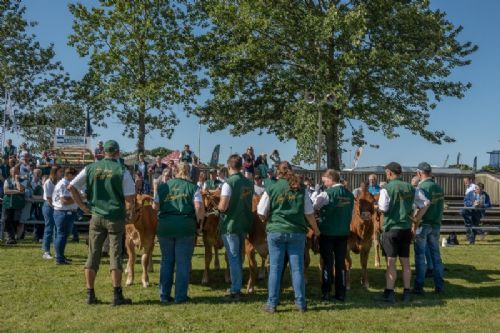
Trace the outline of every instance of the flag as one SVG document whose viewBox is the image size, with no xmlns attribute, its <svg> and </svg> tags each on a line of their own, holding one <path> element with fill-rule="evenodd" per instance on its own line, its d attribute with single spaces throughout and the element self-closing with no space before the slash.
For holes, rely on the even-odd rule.
<svg viewBox="0 0 500 333">
<path fill-rule="evenodd" d="M 212 154 L 210 163 L 210 167 L 212 167 L 216 168 L 219 162 L 220 148 L 220 144 L 217 144 L 214 149 Z"/>
<path fill-rule="evenodd" d="M 476 171 L 477 171 L 477 155 L 474 159 L 473 166 L 473 170 Z"/>
<path fill-rule="evenodd" d="M 460 163 L 460 159 L 461 155 L 460 151 L 457 155 L 457 159 L 456 163 L 457 167 Z"/>
<path fill-rule="evenodd" d="M 355 152 L 354 156 L 353 165 L 353 169 L 357 167 L 358 163 L 362 153 L 363 149 L 362 147 L 358 147 Z"/>
</svg>

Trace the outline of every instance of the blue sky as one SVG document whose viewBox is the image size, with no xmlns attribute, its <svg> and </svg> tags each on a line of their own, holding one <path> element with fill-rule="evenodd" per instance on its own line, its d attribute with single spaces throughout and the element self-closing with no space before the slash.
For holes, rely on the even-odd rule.
<svg viewBox="0 0 500 333">
<path fill-rule="evenodd" d="M 381 165 L 394 160 L 408 166 L 415 165 L 424 160 L 434 165 L 442 165 L 448 153 L 452 164 L 456 159 L 457 153 L 461 153 L 463 162 L 472 165 L 473 158 L 477 155 L 479 167 L 489 162 L 487 151 L 500 148 L 500 19 L 500 0 L 433 0 L 432 6 L 446 12 L 453 23 L 465 27 L 459 39 L 466 41 L 470 40 L 479 46 L 479 50 L 471 57 L 472 65 L 456 70 L 451 79 L 471 82 L 473 86 L 463 99 L 445 99 L 431 115 L 431 129 L 446 131 L 448 135 L 456 138 L 457 142 L 452 144 L 434 145 L 405 131 L 400 132 L 401 137 L 389 141 L 378 133 L 366 133 L 369 143 L 380 145 L 380 149 L 366 148 L 358 166 Z M 54 42 L 57 60 L 60 60 L 73 79 L 80 79 L 87 69 L 86 60 L 79 58 L 74 49 L 67 45 L 67 37 L 72 31 L 72 17 L 66 5 L 72 1 L 60 0 L 25 0 L 28 20 L 33 20 L 39 23 L 33 30 L 43 46 Z M 283 159 L 291 159 L 295 152 L 295 141 L 281 143 L 273 136 L 253 133 L 236 138 L 229 135 L 228 130 L 209 134 L 202 126 L 201 137 L 201 161 L 209 161 L 214 145 L 221 143 L 221 157 L 224 161 L 231 150 L 235 152 L 243 152 L 247 145 L 252 145 L 257 153 L 264 152 L 270 153 L 274 149 L 278 149 Z M 198 125 L 196 117 L 186 118 L 180 108 L 178 114 L 181 122 L 171 140 L 161 137 L 157 132 L 146 136 L 146 148 L 164 146 L 173 149 L 181 149 L 186 142 L 198 153 Z M 118 139 L 124 150 L 129 151 L 135 149 L 135 141 L 121 136 L 121 126 L 115 123 L 110 123 L 109 129 L 95 128 L 101 139 Z M 349 160 L 351 153 L 347 152 L 343 157 L 344 161 Z M 86 4 L 96 3 L 94 0 L 79 1 Z M 353 147 L 345 146 L 346 149 L 354 151 Z"/>
</svg>

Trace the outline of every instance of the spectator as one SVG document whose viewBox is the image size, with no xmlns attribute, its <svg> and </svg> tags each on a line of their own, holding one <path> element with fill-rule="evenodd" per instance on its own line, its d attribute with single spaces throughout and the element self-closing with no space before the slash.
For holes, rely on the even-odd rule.
<svg viewBox="0 0 500 333">
<path fill-rule="evenodd" d="M 200 176 L 199 174 L 197 185 L 199 187 L 197 188 L 204 189 L 205 184 L 206 180 L 206 176 L 205 172 L 200 172 Z"/>
<path fill-rule="evenodd" d="M 17 156 L 17 150 L 16 146 L 12 145 L 12 141 L 11 139 L 7 139 L 6 144 L 4 147 L 3 152 L 3 158 L 9 158 L 12 156 Z"/>
<path fill-rule="evenodd" d="M 187 143 L 184 147 L 184 149 L 181 153 L 180 161 L 190 164 L 193 162 L 194 153 L 190 150 L 190 147 Z"/>
<path fill-rule="evenodd" d="M 388 303 L 395 303 L 395 298 L 394 289 L 397 276 L 396 263 L 397 258 L 399 257 L 403 272 L 403 302 L 407 303 L 411 300 L 410 296 L 411 270 L 409 261 L 410 247 L 412 239 L 412 230 L 411 230 L 413 219 L 419 220 L 429 204 L 429 200 L 419 195 L 412 186 L 401 179 L 402 170 L 401 165 L 395 162 L 391 162 L 385 168 L 386 177 L 390 181 L 380 193 L 378 204 L 379 208 L 384 214 L 383 232 L 381 238 L 381 245 L 387 257 L 386 288 L 381 296 L 375 300 Z M 417 216 L 413 217 L 413 204 L 415 204 L 418 210 Z"/>
<path fill-rule="evenodd" d="M 266 228 L 270 259 L 270 266 L 268 286 L 268 299 L 263 311 L 270 313 L 274 313 L 279 302 L 280 290 L 280 279 L 284 264 L 285 253 L 288 254 L 293 287 L 295 294 L 295 303 L 297 308 L 301 313 L 307 310 L 305 291 L 304 264 L 304 251 L 306 240 L 307 222 L 312 227 L 316 236 L 320 234 L 314 215 L 314 210 L 311 202 L 298 176 L 294 174 L 288 162 L 282 162 L 277 168 L 279 180 L 267 188 L 258 205 L 258 214 L 265 217 L 269 215 Z"/>
<path fill-rule="evenodd" d="M 273 169 L 268 169 L 267 176 L 268 177 L 264 179 L 264 184 L 265 188 L 266 188 L 275 182 L 276 182 L 277 179 L 276 178 Z"/>
<path fill-rule="evenodd" d="M 359 187 L 355 189 L 354 189 L 352 193 L 355 199 L 356 199 L 363 193 L 369 192 L 369 187 L 367 182 L 365 181 L 361 181 Z"/>
<path fill-rule="evenodd" d="M 167 166 L 170 172 L 169 175 L 170 178 L 168 179 L 171 179 L 175 178 L 176 174 L 176 166 L 174 160 L 170 160 L 167 162 Z"/>
<path fill-rule="evenodd" d="M 0 181 L 2 184 L 3 186 L 3 181 L 9 177 L 9 170 L 10 168 L 8 164 L 9 164 L 9 159 L 7 158 L 2 158 L 0 161 Z"/>
<path fill-rule="evenodd" d="M 28 179 L 29 176 L 31 172 L 30 157 L 29 153 L 28 153 L 25 152 L 20 155 L 20 166 L 19 164 L 20 171 L 20 175 L 22 179 Z"/>
<path fill-rule="evenodd" d="M 193 162 L 190 168 L 190 172 L 189 174 L 191 181 L 195 184 L 197 184 L 200 172 L 199 165 L 199 161 L 198 157 L 194 156 L 193 158 Z"/>
<path fill-rule="evenodd" d="M 25 142 L 21 144 L 18 150 L 17 156 L 18 154 L 18 159 L 22 160 L 22 156 L 25 155 L 30 155 L 30 153 L 28 149 L 27 142 L 26 144 Z"/>
<path fill-rule="evenodd" d="M 94 151 L 94 157 L 95 161 L 99 161 L 103 159 L 104 157 L 104 152 L 103 141 L 99 141 L 97 146 Z"/>
<path fill-rule="evenodd" d="M 153 180 L 153 193 L 155 193 L 157 184 L 160 180 L 161 174 L 162 176 L 163 171 L 166 167 L 166 165 L 161 162 L 161 158 L 160 156 L 156 156 L 154 164 L 150 166 L 148 171 L 151 176 L 152 176 Z"/>
<path fill-rule="evenodd" d="M 149 176 L 148 172 L 149 166 L 148 168 L 149 164 L 145 159 L 145 157 L 144 153 L 140 153 L 138 157 L 138 161 L 134 164 L 134 172 L 136 175 L 138 171 L 140 172 L 142 181 L 142 185 L 140 189 L 140 193 L 144 193 L 148 194 L 150 191 Z"/>
<path fill-rule="evenodd" d="M 379 195 L 381 187 L 380 186 L 378 183 L 378 180 L 377 175 L 373 174 L 370 174 L 368 180 L 369 183 L 368 190 L 373 196 Z"/>
<path fill-rule="evenodd" d="M 211 191 L 216 190 L 216 189 L 221 187 L 223 183 L 218 179 L 217 178 L 217 170 L 213 169 L 210 169 L 209 174 L 209 179 L 205 181 L 204 185 L 203 190 L 207 190 Z"/>
<path fill-rule="evenodd" d="M 231 282 L 230 293 L 226 296 L 226 300 L 230 302 L 239 302 L 242 283 L 242 252 L 246 235 L 250 230 L 253 221 L 252 212 L 253 183 L 241 174 L 242 164 L 242 158 L 234 153 L 229 158 L 227 162 L 230 177 L 222 186 L 220 202 L 218 208 L 225 216 L 220 223 L 220 230 L 228 259 Z"/>
<path fill-rule="evenodd" d="M 69 184 L 73 180 L 77 173 L 74 168 L 67 168 L 64 172 L 64 176 L 56 185 L 53 192 L 54 220 L 56 228 L 55 248 L 56 260 L 56 265 L 65 265 L 70 264 L 70 260 L 64 254 L 68 235 L 72 232 L 78 206 L 77 205 L 68 189 Z"/>
<path fill-rule="evenodd" d="M 45 259 L 51 259 L 53 258 L 50 253 L 50 244 L 53 239 L 53 235 L 55 226 L 54 217 L 53 218 L 54 211 L 52 197 L 55 186 L 61 178 L 63 170 L 57 166 L 52 166 L 48 179 L 44 182 L 43 187 L 43 193 L 44 204 L 42 208 L 44 219 L 45 224 L 43 241 L 42 246 L 43 253 L 42 258 Z"/>
<path fill-rule="evenodd" d="M 24 196 L 25 187 L 22 183 L 19 173 L 19 167 L 14 167 L 10 169 L 10 176 L 4 183 L 4 193 L 3 206 L 5 217 L 5 230 L 8 234 L 8 239 L 6 243 L 8 245 L 13 245 L 17 243 L 16 238 L 16 232 L 20 217 L 21 211 L 25 204 L 25 194 Z"/>
<path fill-rule="evenodd" d="M 263 180 L 261 176 L 258 174 L 257 174 L 254 179 L 254 195 L 261 196 L 262 196 L 265 191 L 265 188 L 263 184 Z"/>
<path fill-rule="evenodd" d="M 158 210 L 158 223 L 157 234 L 161 251 L 160 283 L 160 302 L 165 303 L 174 302 L 175 304 L 184 303 L 190 299 L 187 297 L 192 257 L 195 243 L 196 227 L 197 221 L 203 220 L 205 215 L 202 197 L 197 187 L 189 180 L 189 166 L 187 162 L 179 162 L 176 178 L 159 185 L 155 195 L 154 208 Z M 171 290 L 173 285 L 174 267 L 175 269 L 175 298 L 171 298 Z"/>
<path fill-rule="evenodd" d="M 267 177 L 268 168 L 269 169 L 267 161 L 267 154 L 263 153 L 261 153 L 261 155 L 257 157 L 256 161 L 255 162 L 256 174 L 259 174 L 263 180 L 264 179 Z"/>
<path fill-rule="evenodd" d="M 429 202 L 427 209 L 420 224 L 419 217 L 415 217 L 414 224 L 412 228 L 415 235 L 414 249 L 415 255 L 415 276 L 414 287 L 411 293 L 423 295 L 423 290 L 426 274 L 430 263 L 432 263 L 435 288 L 435 293 L 441 293 L 444 288 L 444 284 L 443 275 L 444 271 L 440 253 L 440 229 L 444 208 L 444 196 L 442 188 L 434 182 L 431 176 L 432 168 L 427 162 L 421 162 L 417 169 L 417 176 L 420 180 L 418 188 Z M 427 271 L 425 260 L 427 256 L 428 251 L 430 258 L 427 258 Z"/>
<path fill-rule="evenodd" d="M 278 150 L 275 149 L 270 156 L 270 158 L 273 162 L 273 170 L 275 171 L 277 170 L 277 166 L 281 163 L 281 159 Z"/>
<path fill-rule="evenodd" d="M 471 245 L 475 243 L 476 235 L 484 235 L 484 231 L 479 228 L 481 218 L 485 216 L 485 209 L 491 207 L 491 204 L 489 196 L 484 190 L 484 184 L 480 183 L 474 185 L 475 189 L 472 191 L 468 191 L 464 199 L 464 205 L 469 208 L 462 209 L 461 213 L 464 219 L 466 230 L 467 239 Z"/>
<path fill-rule="evenodd" d="M 142 174 L 141 171 L 137 170 L 134 174 L 134 180 L 135 184 L 136 194 L 142 194 L 144 186 L 143 187 L 144 181 L 144 179 Z"/>
<path fill-rule="evenodd" d="M 223 168 L 222 168 L 217 171 L 217 178 L 221 183 L 225 183 L 226 181 L 226 170 Z"/>
<path fill-rule="evenodd" d="M 32 174 L 32 178 L 30 182 L 30 186 L 32 190 L 32 201 L 31 210 L 28 217 L 33 218 L 37 221 L 43 220 L 42 207 L 43 194 L 42 169 L 34 169 Z M 37 242 L 42 242 L 44 231 L 44 224 L 36 224 L 34 227 L 34 237 Z"/>
<path fill-rule="evenodd" d="M 244 174 L 248 179 L 252 179 L 255 173 L 254 163 L 255 161 L 255 156 L 254 151 L 252 146 L 249 146 L 244 154 L 242 154 L 243 166 Z"/>
</svg>

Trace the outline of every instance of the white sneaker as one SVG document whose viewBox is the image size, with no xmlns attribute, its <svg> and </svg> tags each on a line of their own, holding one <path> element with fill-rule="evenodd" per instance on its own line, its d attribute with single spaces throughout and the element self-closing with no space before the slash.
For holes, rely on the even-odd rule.
<svg viewBox="0 0 500 333">
<path fill-rule="evenodd" d="M 53 259 L 53 258 L 50 254 L 49 252 L 44 252 L 42 256 L 43 259 L 47 259 L 48 260 Z"/>
</svg>

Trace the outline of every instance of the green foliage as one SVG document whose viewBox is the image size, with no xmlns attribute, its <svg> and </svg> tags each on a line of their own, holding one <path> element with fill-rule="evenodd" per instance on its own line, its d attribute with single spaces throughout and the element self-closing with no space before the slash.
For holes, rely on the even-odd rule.
<svg viewBox="0 0 500 333">
<path fill-rule="evenodd" d="M 488 165 L 481 167 L 481 171 L 484 171 L 497 174 L 500 174 L 500 169 L 499 167 L 495 167 Z"/>
<path fill-rule="evenodd" d="M 173 152 L 173 150 L 163 147 L 159 147 L 149 150 L 146 151 L 147 154 L 153 156 L 158 156 L 163 157 Z"/>
<path fill-rule="evenodd" d="M 69 85 L 69 79 L 59 62 L 54 61 L 54 55 L 53 44 L 44 49 L 36 40 L 36 36 L 28 33 L 28 29 L 35 26 L 37 22 L 27 22 L 24 18 L 26 8 L 22 5 L 20 0 L 1 0 L 0 5 L 0 106 L 2 113 L 5 109 L 5 96 L 6 92 L 10 93 L 12 102 L 17 115 L 27 115 L 31 116 L 39 112 L 48 104 L 64 95 Z"/>
<path fill-rule="evenodd" d="M 114 116 L 125 125 L 124 133 L 132 138 L 138 137 L 137 145 L 138 151 L 144 151 L 145 136 L 151 131 L 158 130 L 162 136 L 171 137 L 178 120 L 174 109 L 180 105 L 189 111 L 205 80 L 199 80 L 195 72 L 199 68 L 187 57 L 191 50 L 192 33 L 190 25 L 186 24 L 187 0 L 171 2 L 167 1 L 144 0 L 130 1 L 126 0 L 110 1 L 100 0 L 98 6 L 89 8 L 80 3 L 68 5 L 74 17 L 73 32 L 69 37 L 69 45 L 73 46 L 81 57 L 89 56 L 89 71 L 82 81 L 82 91 L 93 91 L 92 97 L 85 100 L 92 110 L 95 121 L 103 123 L 105 119 Z"/>
<path fill-rule="evenodd" d="M 298 152 L 295 161 L 314 161 L 318 110 L 323 112 L 323 141 L 328 167 L 339 167 L 339 151 L 345 127 L 352 129 L 352 144 L 357 147 L 366 144 L 362 130 L 350 123 L 355 120 L 362 123 L 364 129 L 381 132 L 388 138 L 396 138 L 402 128 L 437 144 L 455 141 L 443 132 L 429 129 L 429 114 L 444 97 L 463 97 L 471 84 L 448 79 L 454 68 L 469 65 L 468 56 L 478 48 L 469 42 L 461 43 L 457 38 L 463 27 L 455 27 L 442 11 L 430 9 L 429 1 L 364 0 L 351 1 L 329 0 L 321 1 L 282 1 L 246 0 L 240 1 L 209 0 L 197 2 L 197 23 L 204 28 L 199 39 L 198 58 L 207 69 L 206 75 L 210 78 L 211 97 L 196 112 L 209 127 L 210 132 L 229 127 L 232 135 L 239 135 L 258 129 L 277 135 L 280 140 L 297 139 Z M 305 104 L 304 99 L 306 92 L 314 94 L 317 101 L 313 104 Z M 328 95 L 333 95 L 333 102 L 325 100 Z"/>
<path fill-rule="evenodd" d="M 86 123 L 85 112 L 79 106 L 66 102 L 62 102 L 57 104 L 53 104 L 40 109 L 40 112 L 23 115 L 20 119 L 20 127 L 22 136 L 27 140 L 31 149 L 35 152 L 41 152 L 53 147 L 53 141 L 55 133 L 55 128 L 60 127 L 65 128 L 67 136 L 83 136 L 85 131 L 85 121 Z"/>
<path fill-rule="evenodd" d="M 465 171 L 473 170 L 474 169 L 470 166 L 466 164 L 453 164 L 455 165 L 451 165 L 447 166 L 450 168 L 454 168 L 459 169 Z"/>
</svg>

